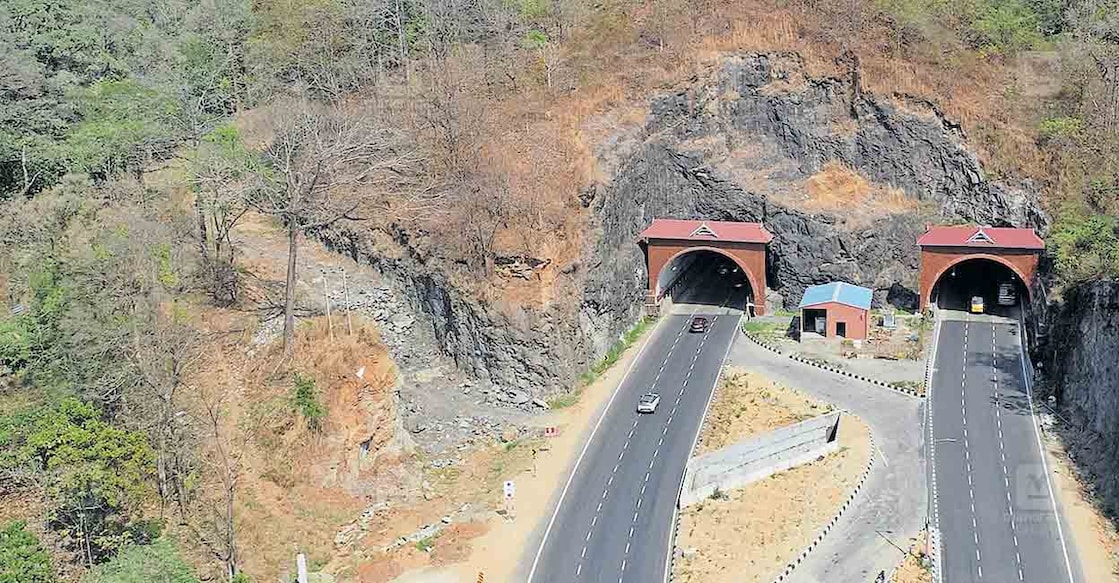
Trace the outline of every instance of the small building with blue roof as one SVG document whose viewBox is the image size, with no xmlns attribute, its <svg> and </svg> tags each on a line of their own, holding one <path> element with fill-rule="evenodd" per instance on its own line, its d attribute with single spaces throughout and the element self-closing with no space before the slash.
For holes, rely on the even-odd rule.
<svg viewBox="0 0 1119 583">
<path fill-rule="evenodd" d="M 873 293 L 871 289 L 843 282 L 832 282 L 807 288 L 799 305 L 801 313 L 801 337 L 812 335 L 860 340 L 866 339 L 869 332 L 869 313 Z"/>
</svg>

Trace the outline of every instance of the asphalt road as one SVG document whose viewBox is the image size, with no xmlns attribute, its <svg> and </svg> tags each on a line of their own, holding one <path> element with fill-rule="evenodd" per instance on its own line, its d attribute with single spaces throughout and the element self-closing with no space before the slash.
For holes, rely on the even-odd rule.
<svg viewBox="0 0 1119 583">
<path fill-rule="evenodd" d="M 1041 452 L 1035 420 L 1028 398 L 1016 320 L 1006 317 L 970 314 L 942 310 L 931 395 L 935 474 L 935 506 L 941 533 L 944 581 L 948 583 L 994 582 L 1073 583 L 1079 580 L 1069 559 L 1073 554 L 1067 546 Z"/>
<path fill-rule="evenodd" d="M 874 432 L 877 448 L 873 454 L 878 458 L 862 491 L 831 532 L 792 574 L 789 583 L 818 583 L 822 582 L 871 583 L 881 571 L 887 574 L 905 557 L 902 549 L 924 527 L 926 503 L 924 401 L 814 367 L 771 352 L 743 338 L 732 349 L 727 363 L 757 372 L 769 379 L 804 392 L 858 415 Z"/>
<path fill-rule="evenodd" d="M 617 390 L 559 502 L 558 510 L 548 528 L 530 575 L 530 583 L 611 582 L 660 583 L 664 579 L 677 496 L 688 457 L 721 366 L 740 319 L 741 305 L 727 308 L 728 299 L 735 296 L 726 279 L 711 273 L 696 279 L 660 323 L 633 368 Z M 654 414 L 640 415 L 634 412 L 639 395 L 651 391 L 659 393 L 662 401 Z M 706 333 L 691 333 L 687 330 L 693 314 L 707 314 L 711 325 Z"/>
</svg>

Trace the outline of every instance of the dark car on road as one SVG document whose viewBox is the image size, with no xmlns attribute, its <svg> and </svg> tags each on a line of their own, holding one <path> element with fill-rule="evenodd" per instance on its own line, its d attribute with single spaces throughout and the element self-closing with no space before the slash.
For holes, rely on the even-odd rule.
<svg viewBox="0 0 1119 583">
<path fill-rule="evenodd" d="M 690 326 L 689 331 L 693 333 L 702 333 L 707 331 L 708 325 L 708 319 L 701 317 L 695 317 L 692 321 Z"/>
</svg>

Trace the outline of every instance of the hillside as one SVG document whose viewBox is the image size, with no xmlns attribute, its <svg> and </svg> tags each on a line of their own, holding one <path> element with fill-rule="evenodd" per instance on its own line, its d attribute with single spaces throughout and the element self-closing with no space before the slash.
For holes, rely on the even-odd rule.
<svg viewBox="0 0 1119 583">
<path fill-rule="evenodd" d="M 1119 60 L 1114 6 L 1029 0 L 909 1 L 651 0 L 644 2 L 402 0 L 50 2 L 13 0 L 0 6 L 0 476 L 0 519 L 33 549 L 15 580 L 111 582 L 110 570 L 155 561 L 189 580 L 272 581 L 290 572 L 293 552 L 308 551 L 317 569 L 379 582 L 413 568 L 459 561 L 482 530 L 462 503 L 488 510 L 498 464 L 527 464 L 518 440 L 545 403 L 562 404 L 620 351 L 619 338 L 639 320 L 647 281 L 636 235 L 655 216 L 761 221 L 774 233 L 767 298 L 774 308 L 794 305 L 805 286 L 837 278 L 874 288 L 876 305 L 915 308 L 917 256 L 912 242 L 928 221 L 1031 226 L 1049 235 L 1044 280 L 1052 300 L 1083 298 L 1096 280 L 1119 277 L 1119 192 L 1116 181 Z M 465 518 L 446 538 L 449 556 L 395 543 L 457 511 Z M 1083 427 L 1099 427 L 1088 402 L 1111 402 L 1078 389 L 1069 391 Z M 1072 305 L 1048 311 L 1061 334 L 1085 317 Z M 356 548 L 334 538 L 360 531 Z"/>
</svg>

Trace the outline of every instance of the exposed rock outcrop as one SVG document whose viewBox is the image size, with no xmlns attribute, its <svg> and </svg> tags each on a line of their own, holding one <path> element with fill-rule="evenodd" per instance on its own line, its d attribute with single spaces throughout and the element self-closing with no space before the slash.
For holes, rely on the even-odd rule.
<svg viewBox="0 0 1119 583">
<path fill-rule="evenodd" d="M 582 261 L 565 269 L 580 285 L 578 302 L 563 302 L 539 309 L 489 305 L 460 290 L 435 267 L 408 252 L 407 240 L 400 241 L 406 252 L 389 257 L 353 233 L 337 232 L 321 234 L 333 248 L 379 268 L 396 302 L 418 324 L 408 337 L 446 356 L 471 377 L 537 397 L 564 390 L 636 320 L 643 304 L 647 275 L 636 236 L 655 217 L 761 221 L 777 236 L 770 248 L 767 280 L 786 307 L 795 306 L 806 286 L 835 278 L 873 287 L 876 303 L 915 307 L 918 258 L 915 240 L 927 220 L 946 217 L 983 223 L 1039 226 L 1045 222 L 1029 184 L 1010 185 L 987 180 L 976 158 L 965 148 L 963 132 L 928 103 L 864 95 L 850 79 L 809 79 L 795 54 L 745 54 L 725 57 L 706 74 L 673 91 L 652 98 L 644 126 L 619 128 L 594 148 L 606 179 L 586 189 L 581 199 L 594 219 Z M 850 221 L 845 208 L 812 210 L 796 203 L 806 180 L 830 161 L 909 197 L 905 210 L 883 210 L 868 220 Z M 414 358 L 422 362 L 428 353 L 420 350 Z"/>
<path fill-rule="evenodd" d="M 471 297 L 454 286 L 445 275 L 413 256 L 388 257 L 376 251 L 371 240 L 348 230 L 337 229 L 317 234 L 329 247 L 379 270 L 396 314 L 383 314 L 390 332 L 403 337 L 385 339 L 394 350 L 394 358 L 402 368 L 427 365 L 433 349 L 452 360 L 457 368 L 471 377 L 491 384 L 495 395 L 504 395 L 511 389 L 531 395 L 550 394 L 567 388 L 577 373 L 586 367 L 590 352 L 579 329 L 558 304 L 542 310 L 514 307 L 504 310 Z M 402 335 L 406 323 L 408 334 Z"/>
<path fill-rule="evenodd" d="M 1070 443 L 1077 467 L 1087 473 L 1096 486 L 1097 494 L 1111 515 L 1119 517 L 1119 356 L 1114 348 L 1119 345 L 1119 281 L 1084 284 L 1066 292 L 1061 303 L 1049 311 L 1048 336 L 1041 346 L 1041 367 L 1045 381 L 1043 389 L 1055 395 L 1062 416 L 1070 422 Z"/>
<path fill-rule="evenodd" d="M 611 182 L 594 190 L 590 205 L 599 219 L 599 234 L 588 273 L 582 320 L 591 324 L 596 347 L 637 315 L 645 281 L 643 255 L 634 243 L 639 232 L 655 217 L 698 218 L 764 222 L 776 238 L 771 245 L 767 279 L 791 308 L 808 285 L 838 278 L 874 288 L 876 303 L 916 307 L 917 239 L 927 220 L 961 220 L 993 225 L 1044 226 L 1045 218 L 1037 204 L 1037 194 L 1028 183 L 1014 186 L 987 180 L 975 156 L 966 149 L 962 130 L 927 103 L 879 98 L 856 91 L 849 79 L 809 79 L 795 54 L 750 54 L 724 57 L 711 74 L 676 91 L 653 98 L 642 138 L 620 141 L 628 149 Z M 885 213 L 863 226 L 847 224 L 838 213 L 807 212 L 784 202 L 788 192 L 802 190 L 804 180 L 834 160 L 874 181 L 904 190 L 924 212 Z M 604 336 L 602 323 L 612 323 Z"/>
</svg>

